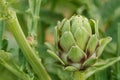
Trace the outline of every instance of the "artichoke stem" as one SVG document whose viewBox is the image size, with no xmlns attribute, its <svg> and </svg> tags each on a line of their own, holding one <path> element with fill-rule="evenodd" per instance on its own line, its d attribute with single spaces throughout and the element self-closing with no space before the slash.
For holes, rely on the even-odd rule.
<svg viewBox="0 0 120 80">
<path fill-rule="evenodd" d="M 79 71 L 75 71 L 73 74 L 74 78 L 74 80 L 86 80 L 86 79 L 83 73 Z"/>
</svg>

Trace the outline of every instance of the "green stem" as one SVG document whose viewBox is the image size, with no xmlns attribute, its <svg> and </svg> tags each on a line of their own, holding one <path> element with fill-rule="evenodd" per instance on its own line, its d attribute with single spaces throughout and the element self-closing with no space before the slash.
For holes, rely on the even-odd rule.
<svg viewBox="0 0 120 80">
<path fill-rule="evenodd" d="M 2 38 L 4 25 L 3 26 L 3 21 L 0 21 L 0 50 L 2 47 Z"/>
<path fill-rule="evenodd" d="M 31 25 L 27 27 L 30 27 L 29 32 L 29 34 L 33 34 L 31 35 L 36 36 L 37 28 L 39 17 L 40 19 L 39 14 L 40 10 L 41 0 L 33 0 L 35 1 L 29 0 L 29 3 L 30 13 L 32 17 L 33 18 L 29 18 L 32 20 L 28 20 L 28 24 L 29 24 Z M 31 24 L 31 22 L 32 22 L 32 23 Z"/>
<path fill-rule="evenodd" d="M 15 18 L 11 18 L 7 20 L 6 21 L 8 25 L 9 30 L 12 32 L 16 40 L 20 47 L 23 52 L 23 54 L 27 60 L 31 65 L 34 71 L 34 73 L 35 71 L 38 76 L 40 80 L 51 80 L 51 79 L 45 69 L 41 62 L 41 59 L 37 57 L 39 56 L 36 55 L 36 53 L 31 47 L 27 41 L 24 34 L 23 33 L 22 29 L 21 28 L 17 19 L 16 14 L 12 14 L 14 13 L 10 14 Z"/>
<path fill-rule="evenodd" d="M 41 0 L 36 0 L 36 5 L 35 3 L 36 7 L 35 5 L 35 11 L 33 21 L 33 30 L 37 31 L 38 18 L 39 19 L 40 18 L 39 15 L 40 10 Z"/>
<path fill-rule="evenodd" d="M 120 34 L 120 22 L 118 25 L 118 30 L 117 28 L 118 32 L 117 36 L 118 40 L 118 45 L 117 54 L 118 52 L 117 56 L 120 56 L 120 36 L 119 38 Z"/>
<path fill-rule="evenodd" d="M 118 30 L 117 36 L 117 40 L 118 38 L 117 43 L 118 43 L 117 46 L 117 55 L 119 58 L 120 54 L 120 36 L 119 38 L 120 32 L 120 24 L 119 22 L 118 27 L 117 32 Z M 117 66 L 117 79 L 119 79 L 120 71 L 120 62 L 117 62 L 116 66 L 117 64 L 116 68 Z"/>
<path fill-rule="evenodd" d="M 85 75 L 84 77 L 85 74 L 79 71 L 75 71 L 73 74 L 74 78 L 74 80 L 86 80 Z"/>
<path fill-rule="evenodd" d="M 40 24 L 39 22 L 40 26 L 38 28 L 38 42 L 39 46 L 40 46 L 44 45 L 45 33 L 45 26 L 41 24 L 43 23 Z"/>
<path fill-rule="evenodd" d="M 30 80 L 29 76 L 22 72 L 16 69 L 10 65 L 6 62 L 0 59 L 0 64 L 2 65 L 10 71 L 15 75 L 21 79 L 24 80 Z"/>
</svg>

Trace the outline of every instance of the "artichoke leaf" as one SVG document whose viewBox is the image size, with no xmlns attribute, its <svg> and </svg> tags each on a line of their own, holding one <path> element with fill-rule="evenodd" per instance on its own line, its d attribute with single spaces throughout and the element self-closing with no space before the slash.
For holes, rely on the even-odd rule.
<svg viewBox="0 0 120 80">
<path fill-rule="evenodd" d="M 103 51 L 106 46 L 112 39 L 111 37 L 107 37 L 107 38 L 100 39 L 99 43 L 100 41 L 99 48 L 98 46 L 96 53 L 98 58 L 99 56 L 100 58 L 100 54 L 101 55 Z"/>
<path fill-rule="evenodd" d="M 64 32 L 64 33 L 60 39 L 60 47 L 61 45 L 62 49 L 65 49 L 63 50 L 67 52 L 70 48 L 70 46 L 71 48 L 73 44 L 74 46 L 75 42 L 74 38 L 71 32 L 69 31 L 68 31 Z"/>
<path fill-rule="evenodd" d="M 100 64 L 101 65 L 98 64 L 90 67 L 83 73 L 87 74 L 85 76 L 86 79 L 95 73 L 108 67 L 111 66 L 117 62 L 120 61 L 120 57 L 114 57 L 116 58 L 112 58 L 105 60 L 104 61 L 102 65 Z"/>
<path fill-rule="evenodd" d="M 64 70 L 71 71 L 75 71 L 79 69 L 73 66 L 68 66 L 64 68 L 66 69 Z"/>
<path fill-rule="evenodd" d="M 84 50 L 82 50 L 76 45 L 77 46 L 72 46 L 69 52 L 68 53 L 68 58 L 72 60 L 74 62 L 79 62 L 82 58 L 86 57 L 86 54 L 82 51 Z"/>
<path fill-rule="evenodd" d="M 87 53 L 92 54 L 94 53 L 96 48 L 98 44 L 98 40 L 97 35 L 92 35 L 90 38 L 90 39 L 87 45 L 86 51 Z"/>
<path fill-rule="evenodd" d="M 54 52 L 50 50 L 47 50 L 48 53 L 55 59 L 59 61 L 64 65 L 66 64 L 54 53 Z"/>
<path fill-rule="evenodd" d="M 83 50 L 85 49 L 85 47 L 90 35 L 89 34 L 83 26 L 80 30 L 80 28 L 76 30 L 75 34 L 74 35 L 77 45 Z"/>
</svg>

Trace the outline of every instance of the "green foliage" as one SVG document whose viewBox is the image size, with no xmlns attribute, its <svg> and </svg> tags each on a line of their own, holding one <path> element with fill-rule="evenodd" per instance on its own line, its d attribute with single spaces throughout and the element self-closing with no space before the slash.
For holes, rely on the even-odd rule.
<svg viewBox="0 0 120 80">
<path fill-rule="evenodd" d="M 52 44 L 53 42 L 54 41 L 50 41 L 51 38 L 53 38 L 55 30 L 54 29 L 56 23 L 64 18 L 68 18 L 75 14 L 79 14 L 91 19 L 92 18 L 99 22 L 98 27 L 99 27 L 100 37 L 112 36 L 112 42 L 108 45 L 107 46 L 104 51 L 100 57 L 106 61 L 102 62 L 101 61 L 101 65 L 97 65 L 97 67 L 93 67 L 87 71 L 86 70 L 86 74 L 91 74 L 92 76 L 87 80 L 120 80 L 120 61 L 115 64 L 110 64 L 110 62 L 115 62 L 119 59 L 120 53 L 120 4 L 120 0 L 43 0 L 40 4 L 40 2 L 36 3 L 35 1 L 40 1 L 42 0 L 0 0 L 0 2 L 3 1 L 7 1 L 6 5 L 8 6 L 6 7 L 2 6 L 1 2 L 0 5 L 0 14 L 0 80 L 20 80 L 20 78 L 26 78 L 26 74 L 27 74 L 27 78 L 30 78 L 30 80 L 38 80 L 37 76 L 34 72 L 32 68 L 26 59 L 23 54 L 24 54 L 19 47 L 20 47 L 16 41 L 15 41 L 13 36 L 8 28 L 8 25 L 2 21 L 7 16 L 5 12 L 5 11 L 9 6 L 9 9 L 13 10 L 16 12 L 18 20 L 23 31 L 28 40 L 32 33 L 33 37 L 32 35 L 33 42 L 37 41 L 37 44 L 33 45 L 31 45 L 32 49 L 34 50 L 36 55 L 40 57 L 45 68 L 48 72 L 52 79 L 53 80 L 74 80 L 71 72 L 63 70 L 65 68 L 59 65 L 58 66 L 58 62 L 60 64 L 56 59 L 54 59 L 48 54 L 47 49 L 44 44 L 46 40 Z M 10 53 L 11 56 L 12 54 L 12 60 L 6 61 L 3 60 L 3 55 L 6 57 L 7 55 L 6 53 Z M 57 49 L 51 45 L 53 50 Z M 113 60 L 108 60 L 106 59 L 110 58 Z M 101 67 L 107 69 L 102 70 Z M 89 73 L 89 70 L 94 72 Z M 18 75 L 22 75 L 23 77 L 18 76 Z M 21 38 L 21 35 L 17 37 Z M 51 56 L 55 57 L 55 54 Z M 11 64 L 12 61 L 15 64 Z M 119 57 L 115 59 L 114 57 Z M 1 63 L 3 61 L 5 64 Z M 1 51 L 2 50 L 4 50 L 4 52 Z M 104 65 L 105 63 L 108 65 Z M 109 67 L 107 66 L 112 65 Z M 47 38 L 45 37 L 49 38 L 49 40 Z"/>
</svg>

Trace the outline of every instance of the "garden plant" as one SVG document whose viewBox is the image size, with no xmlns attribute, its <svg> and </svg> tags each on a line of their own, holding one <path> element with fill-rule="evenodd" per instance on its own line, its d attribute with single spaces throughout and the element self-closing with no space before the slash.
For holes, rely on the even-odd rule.
<svg viewBox="0 0 120 80">
<path fill-rule="evenodd" d="M 0 0 L 0 80 L 120 80 L 120 36 L 119 38 L 120 32 L 120 0 L 62 0 Z"/>
</svg>

